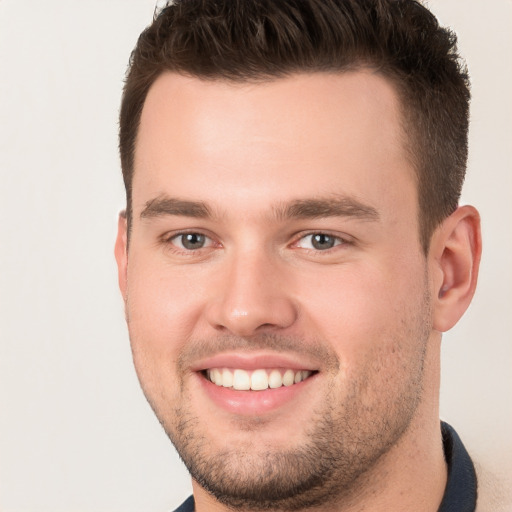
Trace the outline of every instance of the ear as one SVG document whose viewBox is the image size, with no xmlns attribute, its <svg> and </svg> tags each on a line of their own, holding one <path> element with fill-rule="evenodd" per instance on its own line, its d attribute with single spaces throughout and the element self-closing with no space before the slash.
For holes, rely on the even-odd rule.
<svg viewBox="0 0 512 512">
<path fill-rule="evenodd" d="M 480 217 L 476 209 L 471 206 L 461 206 L 440 225 L 432 237 L 429 255 L 429 259 L 432 266 L 433 286 L 433 328 L 441 332 L 445 332 L 454 326 L 462 316 L 468 307 L 475 292 L 482 249 L 480 223 Z"/>
<path fill-rule="evenodd" d="M 118 270 L 118 279 L 119 285 L 123 298 L 126 299 L 127 279 L 127 271 L 128 255 L 127 240 L 128 236 L 127 227 L 127 221 L 126 212 L 122 211 L 119 215 L 118 222 L 118 230 L 115 245 L 115 251 L 114 249 Z"/>
</svg>

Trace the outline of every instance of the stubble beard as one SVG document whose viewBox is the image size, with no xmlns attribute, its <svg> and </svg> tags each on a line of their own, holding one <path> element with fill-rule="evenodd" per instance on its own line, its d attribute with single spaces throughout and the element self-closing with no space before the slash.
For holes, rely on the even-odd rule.
<svg viewBox="0 0 512 512">
<path fill-rule="evenodd" d="M 402 323 L 403 330 L 388 345 L 386 351 L 376 347 L 377 357 L 369 357 L 369 363 L 350 386 L 340 404 L 340 384 L 334 380 L 324 399 L 308 417 L 310 421 L 303 437 L 306 441 L 292 450 L 261 449 L 256 440 L 254 445 L 236 446 L 232 449 L 212 453 L 212 444 L 208 434 L 208 420 L 194 414 L 190 409 L 186 385 L 182 379 L 180 398 L 175 407 L 159 407 L 146 395 L 154 411 L 194 480 L 221 503 L 231 508 L 257 511 L 270 510 L 295 511 L 310 507 L 326 506 L 335 502 L 348 504 L 360 501 L 371 486 L 367 480 L 374 478 L 372 471 L 409 428 L 422 398 L 424 360 L 430 328 L 430 301 L 425 291 L 424 300 L 414 319 Z M 381 388 L 386 383 L 386 363 L 402 372 L 398 388 L 383 397 Z M 282 340 L 275 336 L 263 336 L 259 346 L 274 348 L 278 346 L 289 347 L 293 340 Z M 381 394 L 375 401 L 368 403 L 360 398 L 367 392 Z M 335 353 L 330 353 L 332 373 L 339 364 Z M 382 374 L 384 380 L 372 380 L 375 374 Z M 390 362 L 391 358 L 399 358 L 400 364 Z M 257 440 L 257 423 L 252 427 Z M 195 346 L 210 346 L 202 341 Z M 317 345 L 317 349 L 326 351 L 325 346 Z M 305 346 L 306 342 L 300 340 L 297 344 Z M 243 346 L 246 342 L 239 339 L 239 345 Z M 300 417 L 296 421 L 301 429 Z"/>
<path fill-rule="evenodd" d="M 340 419 L 330 411 L 327 405 L 313 414 L 313 427 L 306 432 L 307 442 L 293 450 L 258 451 L 257 440 L 253 450 L 235 449 L 211 454 L 211 444 L 205 434 L 201 434 L 200 422 L 188 412 L 179 409 L 175 411 L 178 421 L 175 429 L 167 429 L 167 433 L 194 480 L 221 503 L 236 510 L 259 511 L 269 510 L 294 511 L 344 502 L 348 506 L 362 499 L 367 491 L 366 475 L 401 437 L 409 426 L 415 408 L 412 403 L 410 408 L 396 415 L 392 423 L 385 421 L 374 426 L 377 430 L 370 433 L 357 427 L 361 418 Z"/>
</svg>

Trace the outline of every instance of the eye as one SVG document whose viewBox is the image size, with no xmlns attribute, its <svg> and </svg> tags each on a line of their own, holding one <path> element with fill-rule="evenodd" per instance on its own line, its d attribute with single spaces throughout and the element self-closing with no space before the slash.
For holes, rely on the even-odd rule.
<svg viewBox="0 0 512 512">
<path fill-rule="evenodd" d="M 212 245 L 212 240 L 203 234 L 199 233 L 183 233 L 174 236 L 169 240 L 173 245 L 180 249 L 188 251 L 192 251 L 208 247 Z"/>
<path fill-rule="evenodd" d="M 300 239 L 296 245 L 301 248 L 306 249 L 311 249 L 319 251 L 325 251 L 343 243 L 345 241 L 338 237 L 323 233 L 313 233 L 305 236 Z"/>
</svg>

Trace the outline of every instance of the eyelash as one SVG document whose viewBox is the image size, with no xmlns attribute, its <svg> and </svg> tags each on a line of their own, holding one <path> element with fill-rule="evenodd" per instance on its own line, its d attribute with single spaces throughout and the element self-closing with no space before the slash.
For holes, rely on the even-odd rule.
<svg viewBox="0 0 512 512">
<path fill-rule="evenodd" d="M 342 246 L 350 245 L 351 241 L 347 238 L 324 231 L 311 231 L 306 233 L 302 233 L 296 237 L 296 241 L 291 246 L 297 247 L 300 242 L 303 241 L 309 237 L 320 236 L 327 237 L 334 240 L 334 246 L 327 248 L 323 250 L 319 249 L 311 248 L 307 248 L 303 247 L 302 250 L 310 252 L 316 255 L 324 255 L 331 254 L 333 250 Z M 313 245 L 313 241 L 310 241 L 311 245 Z"/>
<path fill-rule="evenodd" d="M 289 245 L 293 248 L 297 248 L 309 253 L 313 253 L 316 255 L 327 255 L 332 253 L 332 251 L 341 246 L 353 245 L 353 242 L 347 237 L 343 237 L 324 231 L 312 231 L 301 233 L 294 237 L 294 241 Z M 165 235 L 162 238 L 162 243 L 175 253 L 181 255 L 190 256 L 197 255 L 199 251 L 213 247 L 221 247 L 221 243 L 215 243 L 212 237 L 199 231 L 184 231 Z M 187 235 L 196 235 L 201 236 L 210 241 L 208 246 L 195 249 L 189 249 L 177 247 L 173 241 L 181 238 Z M 299 243 L 307 238 L 319 235 L 334 239 L 334 246 L 323 250 L 312 248 L 298 247 Z"/>
<path fill-rule="evenodd" d="M 209 248 L 211 244 L 214 247 L 215 245 L 220 246 L 220 244 L 215 244 L 213 238 L 204 233 L 197 231 L 192 231 L 183 231 L 175 233 L 167 234 L 162 237 L 162 243 L 168 248 L 174 252 L 181 255 L 192 256 L 197 253 L 202 249 Z M 198 235 L 204 237 L 212 243 L 207 246 L 209 247 L 201 247 L 195 250 L 177 247 L 173 241 L 181 238 L 187 235 Z"/>
</svg>

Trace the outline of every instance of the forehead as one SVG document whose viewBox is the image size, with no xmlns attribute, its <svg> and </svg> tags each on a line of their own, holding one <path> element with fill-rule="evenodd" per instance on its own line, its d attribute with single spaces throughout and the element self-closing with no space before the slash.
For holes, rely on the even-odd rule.
<svg viewBox="0 0 512 512">
<path fill-rule="evenodd" d="M 320 73 L 295 75 L 262 83 L 233 83 L 221 81 L 207 81 L 166 72 L 158 78 L 150 89 L 142 113 L 135 154 L 133 193 L 134 210 L 143 208 L 147 201 L 161 194 L 177 195 L 226 203 L 228 196 L 233 207 L 238 200 L 247 211 L 253 198 L 260 206 L 263 196 L 269 203 L 334 192 L 378 201 L 384 192 L 392 201 L 394 193 L 390 183 L 414 185 L 414 176 L 403 142 L 404 138 L 397 95 L 391 83 L 376 73 L 367 70 L 334 74 Z"/>
</svg>

